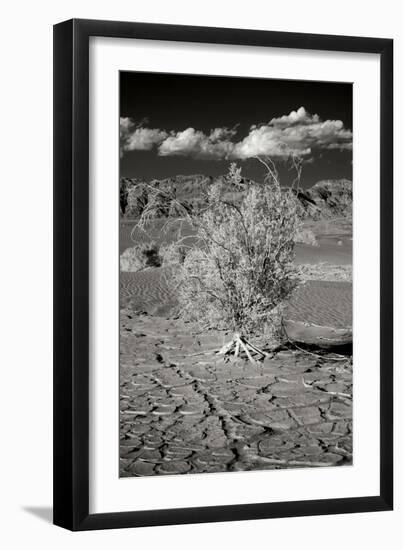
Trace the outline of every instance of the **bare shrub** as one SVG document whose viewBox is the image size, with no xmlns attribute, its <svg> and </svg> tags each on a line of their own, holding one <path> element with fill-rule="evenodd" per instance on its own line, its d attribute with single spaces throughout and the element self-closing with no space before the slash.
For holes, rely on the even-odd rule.
<svg viewBox="0 0 403 550">
<path fill-rule="evenodd" d="M 235 203 L 222 196 L 222 186 L 220 182 L 215 183 L 209 191 L 209 207 L 195 220 L 200 246 L 191 248 L 177 276 L 180 280 L 179 295 L 182 312 L 185 316 L 206 326 L 231 329 L 242 334 L 261 333 L 272 329 L 278 317 L 279 306 L 296 285 L 296 272 L 293 265 L 295 235 L 298 223 L 295 195 L 289 190 L 282 190 L 272 164 L 271 172 L 263 184 L 247 184 L 244 188 L 241 202 Z M 240 186 L 240 170 L 233 165 L 230 170 L 229 176 L 235 188 Z"/>
<path fill-rule="evenodd" d="M 248 181 L 241 177 L 241 170 L 233 163 L 224 182 L 220 179 L 214 182 L 207 191 L 205 206 L 198 211 L 190 210 L 174 196 L 167 197 L 167 193 L 154 188 L 149 194 L 149 201 L 133 231 L 139 229 L 146 232 L 154 218 L 160 216 L 161 208 L 168 209 L 170 214 L 161 231 L 172 230 L 172 223 L 178 227 L 177 240 L 161 252 L 165 262 L 177 263 L 180 267 L 175 271 L 178 290 L 181 317 L 198 322 L 203 328 L 221 328 L 234 331 L 234 338 L 225 348 L 224 353 L 234 347 L 237 356 L 241 345 L 251 360 L 250 352 L 265 354 L 245 339 L 247 335 L 273 335 L 280 330 L 282 304 L 296 286 L 298 278 L 293 262 L 295 237 L 299 225 L 298 206 L 295 185 L 299 186 L 301 163 L 293 157 L 292 164 L 297 172 L 297 178 L 289 189 L 281 188 L 275 164 L 270 160 L 258 158 L 267 170 L 267 175 L 262 183 Z M 184 235 L 182 228 L 191 226 L 193 235 L 190 246 L 188 233 Z M 228 193 L 228 182 L 233 186 L 233 193 Z M 173 210 L 178 214 L 172 218 Z"/>
<path fill-rule="evenodd" d="M 159 254 L 162 264 L 165 265 L 183 264 L 184 261 L 189 248 L 184 245 L 179 245 L 175 242 L 172 243 L 160 245 Z"/>
</svg>

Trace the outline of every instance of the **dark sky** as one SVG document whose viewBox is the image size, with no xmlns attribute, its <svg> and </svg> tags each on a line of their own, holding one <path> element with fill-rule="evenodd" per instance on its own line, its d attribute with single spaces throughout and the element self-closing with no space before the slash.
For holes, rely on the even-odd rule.
<svg viewBox="0 0 403 550">
<path fill-rule="evenodd" d="M 352 83 L 336 83 L 228 77 L 129 72 L 120 72 L 120 116 L 130 118 L 148 128 L 157 128 L 168 131 L 180 131 L 190 127 L 209 133 L 212 128 L 239 125 L 236 140 L 242 140 L 248 133 L 251 125 L 269 122 L 272 118 L 286 115 L 302 106 L 311 114 L 318 114 L 321 120 L 342 120 L 346 129 L 352 130 Z M 132 177 L 141 177 L 146 179 L 161 178 L 179 174 L 191 174 L 198 173 L 215 176 L 226 172 L 231 161 L 225 160 L 197 159 L 190 156 L 158 156 L 157 149 L 150 151 L 126 151 L 121 159 L 121 176 Z M 352 151 L 335 149 L 314 150 L 310 162 L 304 165 L 302 179 L 303 187 L 309 187 L 321 179 L 342 178 L 352 178 Z M 263 175 L 262 166 L 254 159 L 238 161 L 244 175 L 253 179 L 261 179 Z M 288 184 L 291 176 L 289 171 L 278 162 L 282 184 Z"/>
</svg>

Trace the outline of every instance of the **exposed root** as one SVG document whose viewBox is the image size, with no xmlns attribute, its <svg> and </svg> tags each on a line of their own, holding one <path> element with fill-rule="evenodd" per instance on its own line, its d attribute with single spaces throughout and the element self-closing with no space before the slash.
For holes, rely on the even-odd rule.
<svg viewBox="0 0 403 550">
<path fill-rule="evenodd" d="M 234 351 L 234 357 L 239 357 L 242 350 L 245 353 L 247 357 L 252 363 L 256 362 L 256 358 L 252 354 L 260 356 L 262 358 L 268 357 L 268 354 L 259 348 L 249 342 L 246 338 L 242 336 L 238 333 L 236 333 L 231 341 L 225 344 L 218 352 L 219 355 L 228 355 Z"/>
</svg>

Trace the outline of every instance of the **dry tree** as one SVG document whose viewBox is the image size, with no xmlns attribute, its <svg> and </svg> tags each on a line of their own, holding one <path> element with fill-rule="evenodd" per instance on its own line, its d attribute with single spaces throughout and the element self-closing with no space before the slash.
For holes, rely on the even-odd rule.
<svg viewBox="0 0 403 550">
<path fill-rule="evenodd" d="M 174 215 L 168 217 L 164 223 L 163 230 L 171 223 L 178 224 L 178 234 L 173 246 L 181 247 L 182 260 L 176 271 L 180 312 L 183 317 L 196 322 L 206 328 L 218 328 L 233 331 L 233 338 L 218 352 L 225 355 L 234 352 L 236 357 L 243 351 L 250 361 L 254 361 L 254 355 L 263 357 L 267 354 L 249 341 L 252 335 L 262 335 L 281 327 L 281 307 L 296 285 L 297 275 L 294 265 L 294 244 L 298 223 L 298 203 L 295 192 L 300 180 L 300 162 L 293 157 L 292 162 L 297 169 L 297 178 L 289 188 L 281 188 L 277 169 L 271 159 L 258 157 L 259 161 L 265 166 L 267 174 L 263 182 L 257 183 L 243 180 L 239 167 L 232 163 L 226 177 L 215 181 L 208 189 L 204 206 L 196 212 L 165 192 L 152 188 L 149 201 L 136 227 L 144 231 L 146 227 L 167 201 Z M 191 228 L 192 238 L 182 232 L 183 224 Z M 184 246 L 188 250 L 183 254 Z"/>
</svg>

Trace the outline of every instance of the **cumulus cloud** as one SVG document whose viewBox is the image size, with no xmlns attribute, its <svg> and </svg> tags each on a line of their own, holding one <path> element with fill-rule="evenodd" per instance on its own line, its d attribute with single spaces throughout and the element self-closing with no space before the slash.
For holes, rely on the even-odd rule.
<svg viewBox="0 0 403 550">
<path fill-rule="evenodd" d="M 150 150 L 162 143 L 168 136 L 167 132 L 163 130 L 147 128 L 137 125 L 129 118 L 120 118 L 120 127 L 121 151 L 146 150 Z"/>
<path fill-rule="evenodd" d="M 225 159 L 245 159 L 260 155 L 266 155 L 275 158 L 285 158 L 292 154 L 309 157 L 314 150 L 336 149 L 341 150 L 348 150 L 352 148 L 352 131 L 346 128 L 341 120 L 321 120 L 318 114 L 311 114 L 303 107 L 286 115 L 271 119 L 269 123 L 261 123 L 251 126 L 247 135 L 242 139 L 236 141 L 237 128 L 214 128 L 208 133 L 190 127 L 180 131 L 167 131 L 156 128 L 148 128 L 141 125 L 136 125 L 131 119 L 121 118 L 121 138 L 123 151 L 146 150 L 155 149 L 160 156 L 187 156 L 195 158 L 220 160 Z"/>
<path fill-rule="evenodd" d="M 269 124 L 272 126 L 281 127 L 286 127 L 298 125 L 306 125 L 320 122 L 320 117 L 316 114 L 312 115 L 306 111 L 306 109 L 302 106 L 296 111 L 291 111 L 288 115 L 284 115 L 280 117 L 272 119 Z"/>
<path fill-rule="evenodd" d="M 151 150 L 154 146 L 158 145 L 164 141 L 168 136 L 167 132 L 158 129 L 142 128 L 136 128 L 133 133 L 130 134 L 126 140 L 124 147 L 126 151 L 137 150 Z"/>
<path fill-rule="evenodd" d="M 342 120 L 330 120 L 322 121 L 317 114 L 312 115 L 306 111 L 304 107 L 300 107 L 297 111 L 292 111 L 289 115 L 285 115 L 278 118 L 273 118 L 269 123 L 251 127 L 249 134 L 240 142 L 235 145 L 234 154 L 237 158 L 248 158 L 255 155 L 266 155 L 274 157 L 288 156 L 293 153 L 301 156 L 310 155 L 313 149 L 352 149 L 352 131 L 345 128 Z"/>
<path fill-rule="evenodd" d="M 173 133 L 163 141 L 159 147 L 159 154 L 163 156 L 175 155 L 190 156 L 195 158 L 216 159 L 221 159 L 228 158 L 232 151 L 234 144 L 228 139 L 234 135 L 233 131 L 226 128 L 218 128 L 214 129 L 207 135 L 190 127 L 183 131 L 179 132 Z"/>
<path fill-rule="evenodd" d="M 134 126 L 134 122 L 128 117 L 120 117 L 120 138 L 123 139 L 128 136 L 130 131 Z"/>
<path fill-rule="evenodd" d="M 210 141 L 215 142 L 223 140 L 227 140 L 230 139 L 236 135 L 237 131 L 237 126 L 236 126 L 232 128 L 229 128 L 225 127 L 212 129 L 209 136 Z"/>
<path fill-rule="evenodd" d="M 303 156 L 311 153 L 311 149 L 301 137 L 298 132 L 292 131 L 288 132 L 274 128 L 271 126 L 265 125 L 250 130 L 249 134 L 241 141 L 235 144 L 233 152 L 234 158 L 245 159 L 255 156 L 268 156 L 276 158 L 287 157 L 293 153 Z"/>
</svg>

